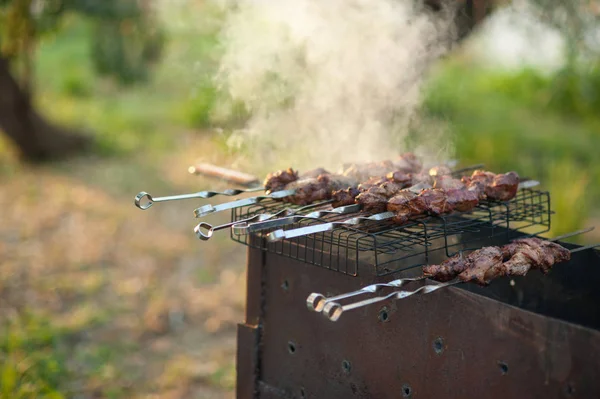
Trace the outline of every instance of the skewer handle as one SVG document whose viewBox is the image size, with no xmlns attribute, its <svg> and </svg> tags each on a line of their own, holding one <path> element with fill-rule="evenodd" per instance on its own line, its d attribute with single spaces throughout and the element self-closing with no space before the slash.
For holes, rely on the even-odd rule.
<svg viewBox="0 0 600 399">
<path fill-rule="evenodd" d="M 205 163 L 198 163 L 188 168 L 189 173 L 197 175 L 201 174 L 217 178 L 246 186 L 251 186 L 259 183 L 259 180 L 256 176 L 241 172 Z"/>
<path fill-rule="evenodd" d="M 160 197 L 153 197 L 148 193 L 143 191 L 136 195 L 134 202 L 135 206 L 143 210 L 150 208 L 154 203 L 159 202 L 171 201 L 175 200 L 196 199 L 196 198 L 207 199 L 218 195 L 231 196 L 235 196 L 244 193 L 263 191 L 264 187 L 255 187 L 257 188 L 245 189 L 227 189 L 221 192 L 213 191 L 201 191 L 195 193 Z"/>
</svg>

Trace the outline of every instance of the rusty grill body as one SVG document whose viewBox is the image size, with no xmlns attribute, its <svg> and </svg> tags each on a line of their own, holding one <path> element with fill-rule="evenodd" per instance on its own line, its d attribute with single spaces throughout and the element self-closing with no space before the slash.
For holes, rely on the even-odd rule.
<svg viewBox="0 0 600 399">
<path fill-rule="evenodd" d="M 513 237 L 547 231 L 551 225 L 548 193 L 524 190 L 509 204 L 483 204 L 469 214 L 424 219 L 403 228 L 379 223 L 358 229 L 340 228 L 329 232 L 273 243 L 266 241 L 264 233 L 241 236 L 232 234 L 233 239 L 248 246 L 247 306 L 245 320 L 238 328 L 237 392 L 238 398 L 503 398 L 600 398 L 600 297 L 600 257 L 598 251 L 588 250 L 574 254 L 570 262 L 558 265 L 547 276 L 531 271 L 526 277 L 498 279 L 485 289 L 469 283 L 447 288 L 428 295 L 388 301 L 348 312 L 338 322 L 331 322 L 318 313 L 308 312 L 305 303 L 310 292 L 323 292 L 329 296 L 355 290 L 367 285 L 420 274 L 419 264 L 440 262 L 460 249 L 503 244 Z M 235 220 L 288 205 L 268 202 L 232 211 Z M 569 249 L 576 246 L 560 243 Z M 320 221 L 303 221 L 301 225 Z"/>
</svg>

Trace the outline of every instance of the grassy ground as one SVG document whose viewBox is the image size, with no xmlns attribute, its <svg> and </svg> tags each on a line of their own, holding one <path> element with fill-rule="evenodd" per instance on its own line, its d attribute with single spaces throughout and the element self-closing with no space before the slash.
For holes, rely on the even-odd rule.
<svg viewBox="0 0 600 399">
<path fill-rule="evenodd" d="M 204 245 L 193 236 L 195 201 L 156 206 L 144 213 L 133 206 L 133 196 L 142 189 L 158 196 L 222 185 L 187 174 L 187 167 L 198 158 L 226 165 L 233 161 L 221 149 L 220 141 L 208 131 L 194 129 L 202 111 L 195 89 L 206 81 L 214 47 L 214 31 L 211 25 L 168 25 L 172 39 L 150 85 L 122 89 L 94 75 L 87 57 L 87 25 L 72 17 L 57 37 L 42 44 L 37 55 L 38 105 L 51 119 L 91 131 L 99 140 L 97 155 L 39 168 L 20 166 L 7 142 L 0 143 L 0 330 L 0 398 L 229 398 L 234 387 L 235 324 L 243 319 L 245 248 L 231 244 L 225 232 Z M 211 219 L 215 224 L 227 219 L 226 215 Z M 181 21 L 180 15 L 168 15 L 175 21 Z"/>
<path fill-rule="evenodd" d="M 214 237 L 210 243 L 200 243 L 192 234 L 194 201 L 158 205 L 142 213 L 133 206 L 133 196 L 142 189 L 156 195 L 196 191 L 205 187 L 225 188 L 209 180 L 187 175 L 187 167 L 196 159 L 262 172 L 230 153 L 223 144 L 226 136 L 207 130 L 215 121 L 212 110 L 218 95 L 210 80 L 218 49 L 215 36 L 219 16 L 198 1 L 164 10 L 171 40 L 150 84 L 125 90 L 97 77 L 90 68 L 86 40 L 87 26 L 78 19 L 69 19 L 60 35 L 42 44 L 37 57 L 38 92 L 35 100 L 51 119 L 92 131 L 100 141 L 96 155 L 35 169 L 18 164 L 8 144 L 0 141 L 0 303 L 0 398 L 182 398 L 231 398 L 234 380 L 235 323 L 243 319 L 245 248 L 231 243 L 225 233 Z M 490 169 L 517 169 L 520 173 L 550 183 L 543 186 L 552 191 L 553 209 L 557 210 L 553 234 L 579 227 L 598 211 L 600 166 L 597 155 L 599 121 L 591 104 L 571 108 L 548 101 L 550 87 L 557 87 L 533 74 L 510 75 L 472 70 L 455 60 L 437 74 L 426 102 L 428 111 L 456 132 L 458 156 L 464 164 L 485 162 Z M 227 220 L 227 214 L 210 219 L 214 223 Z"/>
</svg>

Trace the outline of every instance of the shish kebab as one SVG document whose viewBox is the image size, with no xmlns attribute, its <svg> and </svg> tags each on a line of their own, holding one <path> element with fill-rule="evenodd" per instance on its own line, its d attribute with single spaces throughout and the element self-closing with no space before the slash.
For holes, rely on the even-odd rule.
<svg viewBox="0 0 600 399">
<path fill-rule="evenodd" d="M 536 186 L 538 182 L 529 182 L 519 183 L 519 176 L 514 172 L 503 174 L 495 174 L 483 171 L 476 171 L 469 177 L 464 177 L 460 180 L 447 176 L 440 176 L 435 182 L 433 188 L 422 189 L 418 194 L 408 188 L 400 190 L 390 197 L 377 186 L 370 189 L 356 196 L 355 201 L 361 203 L 365 211 L 375 212 L 387 209 L 387 212 L 380 213 L 370 216 L 360 216 L 344 221 L 327 223 L 289 230 L 277 230 L 270 233 L 266 238 L 272 242 L 331 230 L 337 226 L 343 226 L 350 227 L 374 220 L 390 220 L 394 223 L 400 225 L 407 223 L 410 219 L 428 214 L 438 216 L 456 211 L 465 212 L 472 210 L 483 200 L 507 201 L 514 198 L 519 188 Z"/>
<path fill-rule="evenodd" d="M 335 174 L 319 167 L 302 175 L 290 168 L 271 173 L 266 177 L 264 184 L 266 195 L 234 201 L 214 206 L 209 204 L 195 209 L 194 212 L 196 219 L 216 212 L 254 204 L 266 199 L 278 200 L 298 205 L 305 205 L 320 201 L 331 200 L 332 194 L 336 191 L 358 186 L 359 182 L 368 180 L 371 176 L 381 176 L 393 171 L 414 175 L 421 172 L 423 167 L 421 163 L 413 153 L 401 154 L 396 162 L 388 161 L 363 163 L 349 165 L 340 173 Z M 429 173 L 440 173 L 444 170 L 449 170 L 448 166 L 442 166 L 430 169 Z"/>
<path fill-rule="evenodd" d="M 261 231 L 267 229 L 275 228 L 294 223 L 302 219 L 319 219 L 327 215 L 339 215 L 359 212 L 364 204 L 357 201 L 353 197 L 349 200 L 351 194 L 347 194 L 355 188 L 330 192 L 322 189 L 320 196 L 330 193 L 326 198 L 333 198 L 322 202 L 312 203 L 314 207 L 332 203 L 333 209 L 315 211 L 301 216 L 300 211 L 309 208 L 311 204 L 305 205 L 298 209 L 288 208 L 273 214 L 257 214 L 247 219 L 216 226 L 201 221 L 194 229 L 198 238 L 205 241 L 211 238 L 214 232 L 220 230 L 231 227 L 236 235 Z M 422 172 L 417 176 L 399 171 L 391 172 L 386 176 L 379 178 L 370 178 L 365 182 L 358 185 L 357 193 L 378 189 L 390 197 L 408 187 L 417 192 L 423 188 L 430 187 L 430 183 L 435 179 L 444 176 L 448 173 L 454 174 L 471 169 L 476 169 L 479 165 L 453 171 L 444 165 L 431 167 L 427 173 Z M 292 201 L 298 204 L 309 202 L 305 199 L 310 197 L 311 201 L 317 199 L 314 195 L 308 196 L 301 194 L 302 201 Z M 316 193 L 313 182 L 308 182 L 308 188 L 301 193 Z M 345 202 L 340 202 L 340 197 L 335 198 L 337 193 L 342 193 Z M 404 176 L 401 181 L 399 176 Z M 286 197 L 280 200 L 286 201 Z M 290 197 L 297 198 L 295 195 Z M 411 186 L 414 181 L 415 185 Z"/>
<path fill-rule="evenodd" d="M 464 251 L 460 250 L 456 255 L 449 258 L 444 261 L 439 265 L 422 266 L 423 271 L 423 275 L 419 277 L 403 278 L 398 279 L 385 283 L 378 283 L 367 286 L 357 290 L 327 298 L 323 294 L 317 293 L 313 293 L 307 297 L 307 309 L 317 312 L 322 312 L 327 303 L 334 302 L 364 294 L 373 293 L 384 287 L 399 288 L 410 282 L 419 281 L 429 278 L 432 278 L 441 282 L 445 282 L 454 278 L 458 275 L 459 270 L 452 266 L 455 262 L 456 258 L 462 259 Z M 554 242 L 592 231 L 595 227 L 591 227 L 586 229 L 580 230 L 562 235 L 548 240 L 548 242 Z M 416 267 L 422 265 L 414 265 Z"/>
<path fill-rule="evenodd" d="M 139 209 L 145 210 L 151 207 L 155 202 L 163 202 L 176 200 L 193 199 L 197 198 L 206 199 L 219 195 L 230 196 L 236 196 L 243 193 L 266 191 L 266 198 L 280 198 L 294 193 L 276 192 L 284 189 L 282 187 L 299 179 L 317 178 L 321 174 L 331 175 L 331 173 L 322 168 L 318 168 L 311 171 L 306 172 L 301 175 L 289 167 L 287 170 L 283 170 L 268 174 L 262 187 L 256 187 L 245 189 L 228 189 L 221 191 L 203 191 L 187 194 L 159 197 L 154 197 L 148 193 L 143 191 L 136 195 L 134 202 Z M 414 154 L 410 153 L 400 154 L 398 160 L 394 161 L 373 162 L 346 166 L 341 174 L 361 180 L 360 178 L 363 174 L 380 173 L 383 167 L 388 169 L 382 173 L 384 174 L 391 170 L 400 170 L 413 171 L 422 168 L 422 164 Z"/>
<path fill-rule="evenodd" d="M 484 286 L 489 284 L 493 279 L 503 276 L 525 276 L 530 269 L 537 269 L 546 275 L 555 264 L 561 263 L 570 260 L 571 254 L 593 248 L 598 247 L 600 244 L 596 244 L 569 250 L 555 243 L 559 238 L 551 240 L 546 240 L 535 237 L 519 239 L 510 244 L 500 247 L 485 247 L 473 252 L 470 256 L 475 254 L 471 259 L 466 261 L 468 265 L 466 269 L 459 273 L 459 277 L 448 282 L 440 284 L 425 285 L 413 291 L 396 291 L 384 296 L 376 297 L 345 305 L 341 305 L 335 301 L 364 293 L 375 292 L 378 288 L 383 286 L 397 288 L 407 282 L 419 280 L 427 277 L 398 279 L 386 284 L 375 284 L 353 292 L 326 299 L 319 294 L 311 294 L 307 299 L 308 308 L 315 311 L 322 311 L 325 317 L 333 321 L 337 321 L 343 312 L 390 299 L 403 299 L 416 294 L 428 294 L 441 288 L 465 282 L 473 281 Z M 576 232 L 562 237 L 582 233 Z M 426 266 L 431 268 L 439 265 Z M 592 231 L 588 229 L 581 232 Z"/>
</svg>

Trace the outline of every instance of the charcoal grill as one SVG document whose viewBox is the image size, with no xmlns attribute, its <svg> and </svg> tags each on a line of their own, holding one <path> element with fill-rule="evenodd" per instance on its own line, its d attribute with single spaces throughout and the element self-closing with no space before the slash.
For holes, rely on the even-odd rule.
<svg viewBox="0 0 600 399">
<path fill-rule="evenodd" d="M 526 277 L 498 279 L 485 289 L 469 283 L 447 288 L 431 294 L 354 310 L 334 323 L 306 309 L 306 297 L 313 292 L 321 292 L 331 296 L 358 289 L 366 285 L 420 274 L 419 265 L 439 262 L 459 250 L 506 243 L 513 238 L 529 234 L 540 234 L 550 229 L 551 210 L 548 192 L 523 190 L 509 203 L 483 203 L 467 214 L 423 218 L 401 228 L 385 223 L 376 223 L 358 228 L 341 227 L 328 232 L 271 243 L 265 238 L 268 231 L 257 234 L 232 234 L 231 239 L 248 246 L 247 306 L 244 323 L 238 325 L 237 398 L 538 398 L 600 398 L 600 313 L 596 309 L 600 296 L 597 284 L 600 279 L 600 255 L 595 249 L 575 253 L 570 262 L 559 265 L 547 276 L 531 271 Z M 232 221 L 242 220 L 256 214 L 274 212 L 290 205 L 274 201 L 265 202 L 232 210 Z M 286 228 L 292 228 L 335 220 L 343 216 L 332 216 L 319 220 L 304 220 Z M 577 246 L 560 243 L 569 249 Z"/>
</svg>

